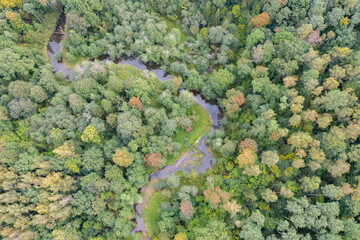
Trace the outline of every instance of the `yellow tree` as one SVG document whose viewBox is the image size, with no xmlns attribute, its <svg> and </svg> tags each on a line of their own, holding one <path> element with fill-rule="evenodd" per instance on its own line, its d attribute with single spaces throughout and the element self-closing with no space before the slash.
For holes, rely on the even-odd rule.
<svg viewBox="0 0 360 240">
<path fill-rule="evenodd" d="M 95 127 L 91 125 L 88 125 L 83 132 L 83 136 L 82 134 L 81 139 L 84 142 L 91 142 L 95 143 L 100 144 L 101 140 L 99 134 L 97 132 Z"/>
<path fill-rule="evenodd" d="M 127 167 L 131 165 L 134 159 L 134 155 L 128 151 L 126 147 L 122 147 L 124 148 L 118 149 L 116 150 L 115 154 L 114 154 L 112 159 L 114 163 L 118 164 L 118 165 L 123 167 Z"/>
<path fill-rule="evenodd" d="M 22 0 L 0 0 L 0 9 L 2 10 L 4 8 L 15 8 L 13 7 L 21 8 L 22 4 Z"/>
<path fill-rule="evenodd" d="M 244 167 L 248 165 L 253 165 L 257 159 L 257 155 L 255 151 L 253 149 L 249 148 L 245 148 L 237 157 L 238 163 L 240 166 L 240 167 Z"/>
<path fill-rule="evenodd" d="M 174 238 L 174 240 L 188 240 L 188 238 L 186 234 L 182 232 L 181 233 L 177 233 Z"/>
<path fill-rule="evenodd" d="M 56 148 L 52 151 L 53 153 L 59 155 L 61 157 L 71 157 L 78 156 L 75 153 L 75 148 L 71 142 L 72 141 L 66 141 L 64 144 Z"/>
<path fill-rule="evenodd" d="M 10 11 L 6 11 L 5 13 L 5 17 L 9 20 L 12 27 L 13 28 L 17 31 L 21 31 L 24 30 L 25 25 L 19 13 Z"/>
</svg>

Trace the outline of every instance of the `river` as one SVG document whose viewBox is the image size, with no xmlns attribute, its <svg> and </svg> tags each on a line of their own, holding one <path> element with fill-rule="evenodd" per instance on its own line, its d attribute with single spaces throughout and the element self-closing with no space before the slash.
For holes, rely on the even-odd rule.
<svg viewBox="0 0 360 240">
<path fill-rule="evenodd" d="M 195 165 L 188 164 L 187 157 L 196 152 L 194 151 L 186 153 L 173 164 L 165 167 L 155 172 L 150 175 L 150 181 L 156 178 L 165 179 L 170 175 L 182 170 L 187 171 L 195 170 L 199 173 L 205 173 L 207 169 L 211 168 L 213 157 L 207 146 L 206 141 L 208 136 L 207 134 L 198 141 L 196 149 L 202 153 L 203 155 L 199 164 Z M 49 63 L 54 67 L 54 72 L 62 71 L 69 80 L 72 80 L 72 74 L 73 70 L 66 67 L 65 62 L 57 62 L 55 55 L 61 52 L 61 42 L 65 37 L 65 27 L 66 19 L 63 13 L 59 16 L 59 20 L 54 33 L 49 39 L 48 50 Z M 146 64 L 137 58 L 135 57 L 124 57 L 124 58 L 113 61 L 117 64 L 125 64 L 133 66 L 143 70 L 147 70 L 152 71 L 157 78 L 161 81 L 166 81 L 172 78 L 170 75 L 155 64 Z M 212 131 L 219 126 L 219 118 L 223 115 L 216 101 L 207 101 L 199 92 L 193 92 L 197 103 L 203 107 L 209 114 L 212 120 L 213 128 L 209 131 Z M 140 204 L 135 206 L 137 216 L 136 219 L 136 226 L 131 233 L 142 232 L 146 232 L 146 230 Z M 109 57 L 103 56 L 97 59 L 101 62 L 112 61 Z M 140 192 L 144 192 L 146 185 L 140 189 Z"/>
</svg>

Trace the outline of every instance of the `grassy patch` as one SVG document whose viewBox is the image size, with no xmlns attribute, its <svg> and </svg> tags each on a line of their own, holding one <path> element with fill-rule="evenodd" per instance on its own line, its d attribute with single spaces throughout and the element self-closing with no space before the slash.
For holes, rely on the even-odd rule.
<svg viewBox="0 0 360 240">
<path fill-rule="evenodd" d="M 139 69 L 130 65 L 117 65 L 117 77 L 122 81 L 126 81 L 130 79 L 131 78 L 136 78 L 137 76 L 142 74 L 142 71 Z"/>
<path fill-rule="evenodd" d="M 149 235 L 150 239 L 152 239 L 160 233 L 159 226 L 158 228 L 158 223 L 161 219 L 161 203 L 162 203 L 168 200 L 163 197 L 159 192 L 155 192 L 146 205 L 146 206 L 143 212 L 143 215 L 146 226 L 147 231 Z"/>
<path fill-rule="evenodd" d="M 184 130 L 182 130 L 176 133 L 173 139 L 174 142 L 178 142 L 182 144 L 182 147 L 178 154 L 174 154 L 174 155 L 167 158 L 167 165 L 173 164 L 183 153 L 188 152 L 192 150 L 196 147 L 198 139 L 202 137 L 208 133 L 211 127 L 211 121 L 210 117 L 208 113 L 204 108 L 197 104 L 192 107 L 193 114 L 199 119 L 195 123 L 191 132 L 190 133 Z"/>
<path fill-rule="evenodd" d="M 173 28 L 175 28 L 179 30 L 181 34 L 181 43 L 185 42 L 189 36 L 184 33 L 180 24 L 177 24 L 173 21 L 167 18 L 166 16 L 162 16 L 163 18 L 166 22 L 168 27 L 168 31 L 169 31 Z"/>
<path fill-rule="evenodd" d="M 33 40 L 33 43 L 27 44 L 23 44 L 29 47 L 33 47 L 39 49 L 42 53 L 44 57 L 48 60 L 47 49 L 47 45 L 48 47 L 49 40 L 54 31 L 56 27 L 58 16 L 59 18 L 60 12 L 58 11 L 54 11 L 47 14 L 46 15 L 44 22 L 39 26 L 39 28 L 30 33 L 28 37 Z"/>
<path fill-rule="evenodd" d="M 66 53 L 65 48 L 62 47 L 61 52 L 63 57 L 62 59 L 68 69 L 76 69 L 74 68 L 78 65 L 82 65 L 81 64 L 83 61 L 88 62 L 90 59 L 90 57 L 85 57 L 77 56 L 76 59 L 77 59 L 76 62 L 73 63 L 67 60 L 66 57 L 64 57 Z"/>
</svg>

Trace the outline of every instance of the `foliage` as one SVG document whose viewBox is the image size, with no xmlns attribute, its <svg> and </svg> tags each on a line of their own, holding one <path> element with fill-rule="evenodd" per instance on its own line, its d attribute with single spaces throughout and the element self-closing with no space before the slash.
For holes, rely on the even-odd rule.
<svg viewBox="0 0 360 240">
<path fill-rule="evenodd" d="M 144 0 L 121 1 L 77 0 L 50 1 L 40 0 L 0 0 L 0 173 L 1 239 L 139 239 L 140 232 L 130 236 L 134 225 L 134 206 L 143 199 L 142 210 L 149 238 L 157 239 L 358 239 L 360 206 L 359 164 L 360 108 L 359 8 L 357 1 L 288 0 L 208 1 Z M 62 7 L 66 18 L 65 27 L 59 25 L 55 30 L 67 33 L 56 56 L 64 56 L 65 63 L 49 62 L 57 67 L 74 67 L 69 82 L 60 71 L 48 64 L 47 45 Z M 169 164 L 174 164 L 183 153 L 195 151 L 194 146 L 203 153 L 196 162 L 182 157 L 181 168 L 186 170 L 159 181 L 142 196 L 138 190 L 149 182 L 149 174 Z M 212 132 L 210 118 L 219 113 L 214 106 L 206 105 L 206 110 L 195 103 L 204 101 L 190 90 L 198 91 L 221 108 Z M 147 65 L 154 73 L 123 65 L 124 56 L 132 57 L 127 62 Z M 162 83 L 154 75 L 164 71 L 172 75 L 172 79 Z M 204 169 L 202 164 L 211 162 L 212 169 Z M 102 55 L 109 58 L 101 62 L 95 59 Z M 80 62 L 93 57 L 95 62 Z M 149 190 L 155 191 L 149 200 Z"/>
<path fill-rule="evenodd" d="M 82 136 L 81 134 L 81 140 L 85 142 L 91 142 L 99 144 L 101 141 L 100 137 L 94 126 L 90 125 L 84 129 Z"/>
<path fill-rule="evenodd" d="M 134 159 L 134 157 L 132 153 L 128 152 L 128 151 L 125 147 L 121 149 L 116 149 L 115 153 L 112 158 L 113 162 L 123 167 L 127 167 L 133 163 Z"/>
</svg>

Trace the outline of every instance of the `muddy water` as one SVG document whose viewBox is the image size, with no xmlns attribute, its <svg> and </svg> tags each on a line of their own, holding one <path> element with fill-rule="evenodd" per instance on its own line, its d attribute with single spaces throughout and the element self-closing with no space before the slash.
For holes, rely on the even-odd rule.
<svg viewBox="0 0 360 240">
<path fill-rule="evenodd" d="M 213 157 L 207 146 L 206 141 L 208 136 L 207 134 L 199 140 L 195 151 L 186 153 L 175 162 L 175 163 L 155 172 L 150 175 L 150 181 L 156 178 L 165 179 L 170 175 L 182 170 L 187 171 L 195 170 L 199 173 L 205 173 L 207 169 L 211 168 Z M 64 62 L 58 62 L 55 58 L 56 53 L 61 53 L 61 42 L 65 37 L 65 26 L 66 20 L 64 14 L 61 14 L 59 18 L 58 24 L 54 33 L 49 40 L 48 50 L 49 62 L 54 68 L 54 72 L 62 71 L 69 80 L 72 80 L 72 69 L 67 68 Z M 159 80 L 164 81 L 171 79 L 171 75 L 170 75 L 160 68 L 160 66 L 153 64 L 144 64 L 142 61 L 135 57 L 125 57 L 114 61 L 117 64 L 125 64 L 133 66 L 143 70 L 147 70 L 152 71 Z M 207 101 L 199 92 L 193 92 L 197 103 L 203 107 L 209 114 L 213 124 L 213 128 L 209 131 L 212 131 L 218 127 L 220 117 L 222 117 L 222 113 L 216 101 Z M 142 213 L 140 204 L 135 205 L 136 215 L 136 226 L 131 233 L 146 232 L 144 220 L 142 217 Z M 193 154 L 197 154 L 199 150 L 203 154 L 199 162 L 196 166 L 188 164 L 188 159 L 191 159 Z M 110 57 L 104 56 L 97 59 L 102 62 L 111 61 Z M 146 187 L 146 185 L 139 189 L 140 193 L 144 191 Z"/>
</svg>

